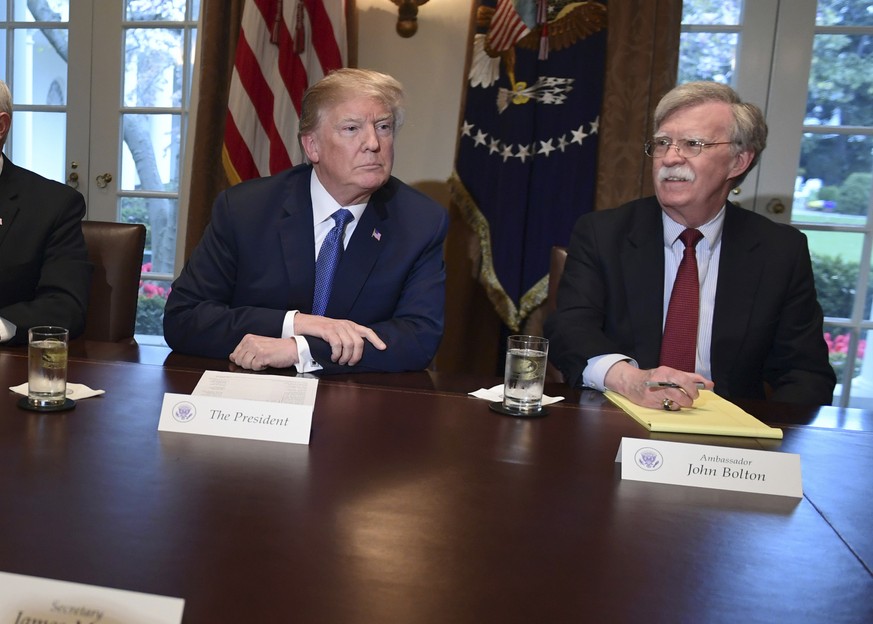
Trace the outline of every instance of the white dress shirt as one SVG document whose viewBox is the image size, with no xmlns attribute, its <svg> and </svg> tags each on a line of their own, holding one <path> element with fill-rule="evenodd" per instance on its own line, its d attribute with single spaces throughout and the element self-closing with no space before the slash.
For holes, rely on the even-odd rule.
<svg viewBox="0 0 873 624">
<path fill-rule="evenodd" d="M 718 269 L 725 212 L 724 206 L 711 221 L 697 228 L 703 235 L 696 248 L 700 289 L 700 304 L 695 372 L 711 380 L 711 344 L 715 294 L 717 289 Z M 670 297 L 678 268 L 684 253 L 684 245 L 678 237 L 687 227 L 671 219 L 663 210 L 662 217 L 664 240 L 664 290 L 662 328 L 666 318 Z M 626 361 L 635 367 L 639 364 L 632 358 L 622 354 L 603 354 L 589 359 L 582 377 L 583 385 L 602 391 L 606 389 L 605 377 L 610 367 L 621 361 Z"/>
<path fill-rule="evenodd" d="M 350 206 L 340 206 L 319 181 L 314 169 L 310 179 L 310 192 L 312 200 L 315 242 L 314 254 L 316 261 L 323 242 L 329 232 L 336 224 L 331 215 L 340 208 L 347 208 L 355 218 L 345 226 L 343 241 L 343 248 L 345 249 L 367 205 L 367 202 Z M 294 319 L 299 310 L 293 310 L 286 313 L 281 338 L 295 338 L 297 345 L 299 360 L 296 368 L 299 373 L 316 371 L 322 368 L 312 357 L 311 352 L 307 339 L 303 336 L 295 334 Z"/>
</svg>

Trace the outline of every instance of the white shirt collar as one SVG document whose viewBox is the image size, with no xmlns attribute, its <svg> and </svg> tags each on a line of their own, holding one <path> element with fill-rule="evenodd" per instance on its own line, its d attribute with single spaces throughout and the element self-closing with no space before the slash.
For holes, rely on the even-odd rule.
<svg viewBox="0 0 873 624">
<path fill-rule="evenodd" d="M 714 218 L 696 229 L 702 233 L 707 244 L 711 249 L 719 241 L 723 230 L 726 208 L 726 204 Z M 662 210 L 662 216 L 664 239 L 664 243 L 665 247 L 671 247 L 675 243 L 679 236 L 688 227 L 675 221 L 668 216 L 666 212 Z"/>
<path fill-rule="evenodd" d="M 342 207 L 329 193 L 321 183 L 313 169 L 311 173 L 310 184 L 310 193 L 312 201 L 313 211 L 313 221 L 315 225 L 321 223 L 330 218 L 335 211 Z M 356 221 L 359 221 L 368 203 L 367 202 L 345 207 L 354 215 Z"/>
</svg>

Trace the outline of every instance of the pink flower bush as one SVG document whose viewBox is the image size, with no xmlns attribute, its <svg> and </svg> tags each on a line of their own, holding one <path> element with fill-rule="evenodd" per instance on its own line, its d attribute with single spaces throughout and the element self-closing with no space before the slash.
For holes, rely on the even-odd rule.
<svg viewBox="0 0 873 624">
<path fill-rule="evenodd" d="M 147 298 L 151 298 L 155 296 L 158 296 L 165 299 L 169 293 L 169 289 L 150 283 L 141 283 L 141 294 Z"/>
<path fill-rule="evenodd" d="M 845 354 L 848 352 L 849 342 L 849 335 L 845 334 L 832 337 L 831 332 L 824 332 L 824 338 L 830 354 Z M 864 355 L 866 344 L 866 340 L 859 340 L 857 357 L 860 358 Z"/>
<path fill-rule="evenodd" d="M 141 280 L 139 281 L 140 290 L 140 296 L 149 299 L 156 297 L 166 299 L 171 291 L 171 288 L 157 285 L 153 283 L 147 283 Z M 141 270 L 142 273 L 148 273 L 152 271 L 152 262 L 147 262 L 142 265 Z"/>
</svg>

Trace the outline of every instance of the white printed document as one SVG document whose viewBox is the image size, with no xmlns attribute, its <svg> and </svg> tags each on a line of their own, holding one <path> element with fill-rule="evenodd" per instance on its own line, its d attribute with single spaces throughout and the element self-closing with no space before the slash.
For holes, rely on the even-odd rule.
<svg viewBox="0 0 873 624">
<path fill-rule="evenodd" d="M 240 399 L 310 406 L 314 406 L 316 395 L 318 379 L 309 377 L 272 375 L 265 375 L 212 371 L 205 371 L 191 395 L 233 399 Z"/>
</svg>

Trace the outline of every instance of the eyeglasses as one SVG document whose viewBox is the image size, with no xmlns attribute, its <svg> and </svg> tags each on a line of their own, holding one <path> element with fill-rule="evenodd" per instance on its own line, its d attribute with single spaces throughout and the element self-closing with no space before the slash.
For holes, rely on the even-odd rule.
<svg viewBox="0 0 873 624">
<path fill-rule="evenodd" d="M 732 144 L 732 141 L 726 142 L 717 142 L 707 143 L 703 141 L 694 139 L 688 140 L 679 140 L 674 142 L 668 137 L 657 137 L 646 142 L 644 146 L 644 150 L 646 155 L 653 158 L 660 158 L 665 156 L 668 152 L 669 148 L 675 148 L 678 154 L 685 158 L 692 158 L 698 156 L 704 148 L 720 145 Z"/>
</svg>

